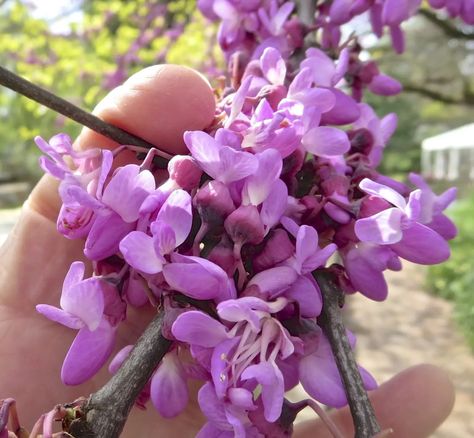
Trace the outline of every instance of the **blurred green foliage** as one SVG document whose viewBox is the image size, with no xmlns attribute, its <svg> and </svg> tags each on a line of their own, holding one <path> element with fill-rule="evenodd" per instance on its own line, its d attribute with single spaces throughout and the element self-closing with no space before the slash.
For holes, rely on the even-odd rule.
<svg viewBox="0 0 474 438">
<path fill-rule="evenodd" d="M 460 327 L 465 334 L 472 349 L 474 350 L 474 194 L 470 197 L 458 202 L 449 213 L 458 227 L 459 234 L 451 243 L 452 256 L 448 261 L 440 265 L 430 267 L 430 273 L 427 279 L 430 289 L 437 295 L 455 302 L 455 315 Z"/>
<path fill-rule="evenodd" d="M 106 81 L 121 66 L 123 79 L 145 67 L 159 63 L 170 62 L 201 68 L 210 56 L 209 42 L 215 37 L 215 27 L 209 25 L 195 10 L 195 0 L 160 1 L 150 0 L 136 0 L 132 2 L 121 0 L 75 0 L 63 3 L 68 7 L 64 12 L 58 11 L 58 17 L 49 21 L 35 18 L 33 11 L 24 0 L 8 0 L 0 4 L 0 61 L 2 65 L 43 87 L 87 110 L 91 111 L 108 91 Z M 49 138 L 58 132 L 66 132 L 74 138 L 81 131 L 78 125 L 8 90 L 0 89 L 0 180 L 27 180 L 34 181 L 42 174 L 37 164 L 38 152 L 32 139 L 37 135 Z M 79 19 L 72 22 L 66 31 L 52 31 L 51 27 L 62 15 L 79 12 Z M 166 14 L 151 14 L 152 7 L 167 6 Z M 168 29 L 183 27 L 185 32 L 173 35 Z M 140 37 L 138 49 L 134 51 L 134 45 Z"/>
</svg>

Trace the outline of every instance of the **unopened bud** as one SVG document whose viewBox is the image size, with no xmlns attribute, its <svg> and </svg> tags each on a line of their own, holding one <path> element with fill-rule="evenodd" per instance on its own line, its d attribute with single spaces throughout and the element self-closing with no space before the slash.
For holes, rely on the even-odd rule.
<svg viewBox="0 0 474 438">
<path fill-rule="evenodd" d="M 235 259 L 233 251 L 233 245 L 226 236 L 225 241 L 224 239 L 217 245 L 212 249 L 208 256 L 208 259 L 219 266 L 230 276 L 232 275 L 235 270 Z"/>
<path fill-rule="evenodd" d="M 214 180 L 209 182 L 198 190 L 193 202 L 199 213 L 203 221 L 207 223 L 217 225 L 222 223 L 223 221 L 235 208 L 227 186 L 216 180 Z"/>
<path fill-rule="evenodd" d="M 276 229 L 266 243 L 261 253 L 254 258 L 253 265 L 256 271 L 259 272 L 275 266 L 292 256 L 295 250 L 294 246 L 290 240 L 286 231 L 282 229 Z"/>
<path fill-rule="evenodd" d="M 350 153 L 360 153 L 368 155 L 372 147 L 374 142 L 374 138 L 371 132 L 368 129 L 362 128 L 357 130 L 349 131 L 348 135 L 351 145 L 351 149 Z"/>
<path fill-rule="evenodd" d="M 245 206 L 241 206 L 229 215 L 225 221 L 224 226 L 231 239 L 236 243 L 245 244 L 243 243 L 259 244 L 263 239 L 265 234 L 264 231 L 264 226 L 261 220 L 260 215 L 256 207 L 252 205 Z"/>
<path fill-rule="evenodd" d="M 169 161 L 168 166 L 169 177 L 184 190 L 191 190 L 198 187 L 202 175 L 202 171 L 197 162 L 192 157 L 184 155 L 176 155 Z"/>
</svg>

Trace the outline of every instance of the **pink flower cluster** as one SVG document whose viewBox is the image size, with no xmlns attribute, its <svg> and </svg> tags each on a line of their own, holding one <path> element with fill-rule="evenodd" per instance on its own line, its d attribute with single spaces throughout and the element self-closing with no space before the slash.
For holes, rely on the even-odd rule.
<svg viewBox="0 0 474 438">
<path fill-rule="evenodd" d="M 359 292 L 376 301 L 387 298 L 384 270 L 401 270 L 401 259 L 422 264 L 440 263 L 450 257 L 447 241 L 455 236 L 456 228 L 443 212 L 456 195 L 453 188 L 437 197 L 419 175 L 409 177 L 414 189 L 379 173 L 376 169 L 398 121 L 394 113 L 379 118 L 368 104 L 358 102 L 362 85 L 381 94 L 390 94 L 396 86 L 391 78 L 381 75 L 373 65 L 354 61 L 352 48 L 339 48 L 336 61 L 319 49 L 309 48 L 297 71 L 290 71 L 287 60 L 290 50 L 293 3 L 261 2 L 200 1 L 200 6 L 208 14 L 223 19 L 220 41 L 227 48 L 267 41 L 242 69 L 239 87 L 224 91 L 213 126 L 206 131 L 185 132 L 184 140 L 191 155 L 176 156 L 169 162 L 167 179 L 158 178 L 151 149 L 143 163 L 114 168 L 113 159 L 125 146 L 113 152 L 104 150 L 74 151 L 69 138 L 60 134 L 47 142 L 38 137 L 36 142 L 45 155 L 40 161 L 44 170 L 62 181 L 59 190 L 63 202 L 57 229 L 69 239 L 85 238 L 84 254 L 92 261 L 94 276 L 84 279 L 84 264 L 74 262 L 65 280 L 59 308 L 39 304 L 37 310 L 51 320 L 79 331 L 61 367 L 65 384 L 78 384 L 92 377 L 110 357 L 118 328 L 126 319 L 126 307 L 159 307 L 164 315 L 163 334 L 174 342 L 136 403 L 143 407 L 149 398 L 160 414 L 168 418 L 180 414 L 188 403 L 187 379 L 204 381 L 197 400 L 207 420 L 198 437 L 244 437 L 279 436 L 285 426 L 280 421 L 286 391 L 301 383 L 311 398 L 332 407 L 341 407 L 348 401 L 327 339 L 317 323 L 322 307 L 321 290 L 312 273 L 321 269 L 332 269 L 345 293 Z M 328 23 L 344 22 L 342 2 L 334 1 L 328 11 Z M 382 7 L 382 14 L 393 2 L 355 2 L 358 11 Z M 127 345 L 113 360 L 109 368 L 114 373 L 133 348 Z M 360 368 L 367 389 L 377 386 L 371 376 Z M 354 347 L 354 335 L 348 334 Z"/>
</svg>

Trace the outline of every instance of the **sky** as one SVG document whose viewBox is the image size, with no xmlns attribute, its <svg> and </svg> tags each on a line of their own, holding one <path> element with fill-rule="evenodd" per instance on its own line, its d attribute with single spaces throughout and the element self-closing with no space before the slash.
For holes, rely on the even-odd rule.
<svg viewBox="0 0 474 438">
<path fill-rule="evenodd" d="M 32 5 L 34 17 L 43 19 L 49 22 L 51 31 L 55 33 L 63 33 L 68 31 L 71 23 L 76 23 L 81 22 L 82 16 L 82 11 L 79 6 L 81 2 L 78 0 L 29 0 L 28 3 Z"/>
</svg>

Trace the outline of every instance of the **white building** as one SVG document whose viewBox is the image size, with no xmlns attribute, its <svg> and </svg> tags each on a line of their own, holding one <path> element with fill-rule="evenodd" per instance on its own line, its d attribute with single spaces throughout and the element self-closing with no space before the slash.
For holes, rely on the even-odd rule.
<svg viewBox="0 0 474 438">
<path fill-rule="evenodd" d="M 433 137 L 425 139 L 422 143 L 422 170 L 423 176 L 429 179 L 454 181 L 455 180 L 474 180 L 474 123 L 471 123 Z"/>
</svg>

